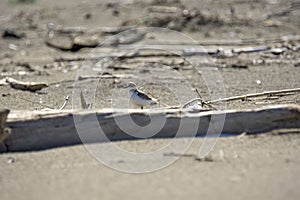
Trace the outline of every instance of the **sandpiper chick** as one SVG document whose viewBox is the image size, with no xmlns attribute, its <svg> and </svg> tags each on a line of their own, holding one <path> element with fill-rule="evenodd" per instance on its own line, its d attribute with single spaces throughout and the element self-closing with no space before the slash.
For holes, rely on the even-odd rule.
<svg viewBox="0 0 300 200">
<path fill-rule="evenodd" d="M 132 104 L 136 106 L 141 107 L 142 110 L 144 106 L 156 105 L 158 102 L 158 100 L 154 98 L 142 91 L 138 89 L 137 88 L 135 83 L 131 82 L 128 83 L 129 92 L 129 96 L 130 100 L 129 99 L 130 104 Z"/>
</svg>

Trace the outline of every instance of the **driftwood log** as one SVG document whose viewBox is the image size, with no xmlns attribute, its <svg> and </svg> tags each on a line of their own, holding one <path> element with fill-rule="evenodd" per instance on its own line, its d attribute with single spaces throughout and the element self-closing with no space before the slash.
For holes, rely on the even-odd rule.
<svg viewBox="0 0 300 200">
<path fill-rule="evenodd" d="M 4 132 L 5 128 L 5 125 L 8 113 L 9 113 L 9 110 L 0 110 L 0 142 L 2 141 L 4 134 L 5 136 L 5 130 Z"/>
<path fill-rule="evenodd" d="M 2 151 L 6 151 L 5 145 L 2 143 L 4 140 L 9 134 L 9 133 L 8 129 L 5 129 L 5 125 L 7 118 L 7 116 L 9 112 L 9 110 L 0 110 L 0 152 Z"/>
<path fill-rule="evenodd" d="M 207 134 L 215 134 L 214 130 L 218 130 L 218 126 L 222 123 L 226 113 L 226 119 L 221 133 L 240 134 L 246 132 L 250 134 L 260 133 L 278 129 L 300 128 L 300 105 L 283 105 L 281 106 L 273 106 L 260 109 L 250 110 L 206 111 L 195 110 L 163 109 L 150 111 L 148 110 L 142 110 L 104 109 L 96 111 L 37 111 L 14 111 L 8 116 L 7 127 L 11 129 L 11 135 L 4 141 L 7 151 L 25 151 L 38 150 L 56 147 L 79 144 L 82 143 L 77 132 L 79 127 L 81 133 L 84 132 L 85 141 L 90 143 L 101 142 L 105 142 L 107 137 L 111 141 L 133 139 L 137 138 L 125 133 L 117 126 L 116 122 L 130 116 L 136 124 L 145 124 L 149 123 L 150 118 L 153 119 L 161 117 L 166 120 L 162 129 L 155 135 L 151 138 L 167 138 L 174 137 L 178 130 L 180 123 L 182 123 L 183 133 L 180 137 L 189 137 L 195 128 L 190 125 L 199 120 L 199 126 L 196 130 L 198 136 L 206 134 L 209 126 L 213 126 Z M 142 137 L 144 133 L 143 127 L 130 130 Z M 105 134 L 97 132 L 99 123 Z M 97 123 L 93 124 L 91 119 L 96 119 Z M 74 121 L 74 115 L 76 119 L 76 127 Z M 93 136 L 98 133 L 97 137 Z"/>
</svg>

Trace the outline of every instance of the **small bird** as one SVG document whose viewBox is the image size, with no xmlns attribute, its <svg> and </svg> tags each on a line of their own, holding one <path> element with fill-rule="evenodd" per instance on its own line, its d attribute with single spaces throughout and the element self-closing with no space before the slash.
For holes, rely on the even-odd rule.
<svg viewBox="0 0 300 200">
<path fill-rule="evenodd" d="M 137 106 L 141 107 L 142 110 L 144 106 L 146 106 L 154 105 L 158 104 L 158 100 L 154 98 L 148 94 L 138 89 L 137 88 L 135 83 L 131 82 L 128 83 L 129 93 L 129 98 L 130 98 L 129 102 L 134 105 Z"/>
</svg>

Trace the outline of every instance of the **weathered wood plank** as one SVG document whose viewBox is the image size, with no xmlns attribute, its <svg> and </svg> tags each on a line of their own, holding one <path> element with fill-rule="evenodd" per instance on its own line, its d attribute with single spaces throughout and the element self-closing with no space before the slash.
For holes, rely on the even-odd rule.
<svg viewBox="0 0 300 200">
<path fill-rule="evenodd" d="M 9 113 L 9 110 L 0 110 L 0 142 L 2 142 L 5 138 L 7 136 L 4 129 L 5 127 L 5 125 L 8 113 Z"/>
<path fill-rule="evenodd" d="M 222 131 L 223 133 L 238 134 L 245 132 L 250 133 L 258 133 L 270 131 L 276 129 L 300 128 L 300 105 L 284 105 L 279 106 L 264 107 L 260 109 L 250 110 L 205 111 L 185 110 L 172 109 L 170 110 L 154 110 L 150 112 L 147 110 L 120 110 L 104 109 L 93 112 L 89 111 L 15 111 L 10 113 L 7 123 L 7 127 L 11 128 L 12 134 L 4 141 L 8 151 L 16 151 L 37 150 L 50 148 L 78 144 L 82 143 L 77 133 L 78 130 L 85 133 L 79 136 L 87 142 L 104 142 L 106 137 L 111 141 L 129 139 L 134 139 L 134 137 L 127 134 L 117 126 L 116 121 L 121 121 L 130 115 L 137 124 L 147 124 L 150 116 L 152 120 L 158 117 L 166 121 L 163 128 L 155 135 L 151 138 L 163 138 L 174 137 L 177 132 L 180 125 L 182 125 L 182 130 L 181 137 L 190 137 L 195 128 L 190 125 L 200 120 L 198 123 L 197 135 L 206 134 L 210 124 L 211 128 L 209 133 L 216 133 L 212 130 L 217 130 L 226 114 L 226 119 Z M 142 128 L 130 129 L 142 137 L 145 133 Z M 100 124 L 105 134 L 97 132 Z M 74 115 L 76 118 L 77 131 L 74 121 Z M 98 120 L 96 124 L 93 122 L 93 118 Z"/>
<path fill-rule="evenodd" d="M 9 110 L 0 110 L 0 152 L 6 151 L 7 150 L 5 144 L 3 142 L 8 135 L 9 135 L 9 131 L 5 129 L 5 125 L 8 113 L 9 113 Z"/>
</svg>

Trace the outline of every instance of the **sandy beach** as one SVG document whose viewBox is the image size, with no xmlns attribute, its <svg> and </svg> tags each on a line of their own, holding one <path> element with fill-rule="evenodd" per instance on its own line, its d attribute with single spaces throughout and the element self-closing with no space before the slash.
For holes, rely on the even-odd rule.
<svg viewBox="0 0 300 200">
<path fill-rule="evenodd" d="M 211 154 L 211 161 L 199 161 L 194 158 L 198 153 L 199 147 L 204 140 L 196 138 L 191 148 L 173 164 L 165 168 L 155 172 L 143 174 L 130 174 L 117 171 L 103 165 L 87 152 L 82 145 L 71 147 L 54 149 L 38 152 L 14 153 L 2 154 L 0 158 L 1 166 L 1 190 L 3 199 L 80 199 L 84 198 L 93 199 L 131 199 L 135 198 L 152 199 L 180 199 L 184 198 L 195 199 L 203 198 L 210 199 L 282 199 L 286 198 L 293 199 L 298 199 L 299 193 L 298 189 L 299 181 L 299 145 L 300 141 L 297 133 L 280 135 L 276 132 L 264 135 L 223 138 L 220 139 Z M 127 142 L 117 142 L 118 146 L 130 146 L 130 150 L 147 149 L 164 142 L 163 140 L 148 140 L 144 142 L 135 141 Z M 15 159 L 11 164 L 10 159 Z"/>
<path fill-rule="evenodd" d="M 94 96 L 93 109 L 101 109 L 113 107 L 127 108 L 126 83 L 133 81 L 140 84 L 147 83 L 142 88 L 161 100 L 162 105 L 177 106 L 191 98 L 199 97 L 195 90 L 199 91 L 204 100 L 213 100 L 215 94 L 222 94 L 217 97 L 227 97 L 278 90 L 300 88 L 299 49 L 300 45 L 299 2 L 290 0 L 239 1 L 235 0 L 218 1 L 168 0 L 128 0 L 124 1 L 70 0 L 55 1 L 45 0 L 28 0 L 24 3 L 20 0 L 6 0 L 0 2 L 0 109 L 35 111 L 45 109 L 59 109 L 68 95 L 70 99 L 64 110 L 74 109 L 74 91 L 83 91 L 88 101 L 92 101 L 89 97 Z M 174 153 L 160 155 L 162 161 L 175 157 L 173 163 L 153 172 L 137 174 L 128 173 L 115 170 L 111 166 L 128 168 L 153 165 L 153 160 L 144 160 L 142 164 L 133 160 L 119 159 L 110 154 L 105 165 L 88 151 L 94 148 L 107 149 L 107 143 L 79 144 L 35 151 L 4 152 L 0 154 L 0 191 L 2 200 L 23 199 L 199 199 L 299 199 L 300 171 L 300 128 L 292 130 L 277 130 L 255 134 L 246 134 L 219 138 L 212 151 L 204 158 L 199 159 L 199 149 L 206 139 L 202 137 L 194 138 L 192 145 L 181 155 Z M 283 104 L 300 105 L 300 93 L 287 94 L 271 95 L 225 102 L 224 110 L 252 109 Z M 179 144 L 185 144 L 189 138 L 161 138 L 117 141 L 112 144 L 132 153 L 146 153 L 158 149 L 174 140 Z M 117 56 L 132 44 L 144 44 L 172 45 L 177 55 L 155 49 Z M 137 31 L 131 36 L 116 40 L 112 37 L 130 27 L 153 27 L 169 29 L 177 33 L 168 35 Z M 43 82 L 48 86 L 38 91 L 26 91 L 14 88 L 5 82 L 7 76 L 20 81 Z M 110 66 L 100 73 L 101 67 L 95 67 L 89 71 L 84 68 L 91 55 L 116 58 Z M 206 63 L 197 72 L 185 58 L 190 59 L 195 50 Z M 195 49 L 191 41 L 197 41 L 201 49 Z M 102 76 L 99 81 L 92 76 Z M 92 48 L 101 45 L 95 52 Z"/>
</svg>

